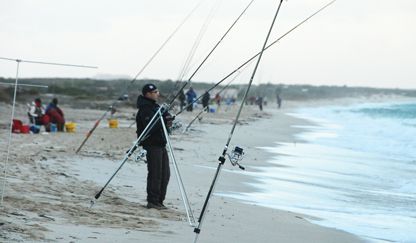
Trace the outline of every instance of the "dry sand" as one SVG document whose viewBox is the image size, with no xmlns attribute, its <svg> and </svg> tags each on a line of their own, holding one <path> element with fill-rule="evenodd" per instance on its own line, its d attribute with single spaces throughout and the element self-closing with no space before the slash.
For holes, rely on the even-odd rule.
<svg viewBox="0 0 416 243">
<path fill-rule="evenodd" d="M 170 209 L 161 211 L 145 208 L 146 164 L 129 159 L 91 209 L 90 201 L 120 164 L 125 152 L 135 139 L 135 129 L 127 127 L 132 123 L 135 110 L 124 108 L 115 114 L 121 125 L 116 129 L 109 129 L 105 120 L 91 137 L 79 154 L 74 152 L 103 111 L 93 110 L 76 110 L 63 106 L 67 119 L 77 122 L 77 133 L 56 133 L 32 135 L 13 134 L 10 160 L 7 166 L 7 180 L 4 201 L 0 211 L 0 242 L 42 242 L 192 242 L 195 236 L 187 221 L 176 178 L 171 165 L 171 178 L 165 203 Z M 318 226 L 309 222 L 309 216 L 257 206 L 214 194 L 211 199 L 198 242 L 362 242 L 358 237 L 338 230 Z M 204 115 L 203 119 L 194 124 L 189 132 L 182 134 L 180 129 L 170 137 L 182 177 L 195 217 L 198 218 L 218 163 L 218 158 L 226 142 L 237 108 L 233 107 L 226 112 L 223 107 L 218 113 Z M 293 135 L 300 130 L 293 127 L 307 122 L 284 114 L 290 109 L 277 110 L 272 106 L 261 112 L 255 107 L 246 107 L 231 143 L 243 147 L 245 151 L 244 165 L 249 173 L 259 166 L 270 166 L 266 160 L 272 156 L 258 147 L 271 145 L 275 142 L 296 142 Z M 254 179 L 226 161 L 214 191 L 221 193 L 254 191 L 248 184 Z M 2 104 L 0 110 L 0 155 L 3 169 L 6 154 L 8 132 L 7 127 L 11 110 L 10 106 Z M 178 118 L 184 126 L 197 114 L 185 112 Z M 26 121 L 25 106 L 18 106 L 16 117 Z"/>
</svg>

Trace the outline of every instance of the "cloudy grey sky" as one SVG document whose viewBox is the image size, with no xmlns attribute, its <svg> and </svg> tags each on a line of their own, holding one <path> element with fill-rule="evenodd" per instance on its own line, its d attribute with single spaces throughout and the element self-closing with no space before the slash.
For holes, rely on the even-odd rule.
<svg viewBox="0 0 416 243">
<path fill-rule="evenodd" d="M 99 70 L 89 70 L 29 64 L 21 64 L 20 77 L 95 77 L 104 75 L 127 76 L 133 77 L 153 54 L 198 1 L 194 0 L 163 1 L 159 0 L 124 0 L 120 1 L 98 0 L 83 1 L 79 0 L 64 1 L 48 0 L 18 0 L 14 1 L 0 0 L 0 57 L 91 65 L 99 66 Z M 331 6 L 292 33 L 265 53 L 254 83 L 268 83 L 364 86 L 402 88 L 416 88 L 416 0 L 339 0 Z M 260 49 L 277 6 L 278 0 L 256 0 L 253 4 L 194 79 L 198 81 L 216 82 Z M 139 78 L 176 79 L 200 29 L 216 0 L 206 0 Z M 221 0 L 191 64 L 191 71 L 195 68 L 247 4 L 250 0 Z M 284 0 L 271 40 L 275 39 L 329 1 L 327 0 Z M 0 60 L 0 77 L 15 77 L 16 63 Z M 236 82 L 241 83 L 247 82 L 253 67 L 249 67 L 241 74 Z"/>
</svg>

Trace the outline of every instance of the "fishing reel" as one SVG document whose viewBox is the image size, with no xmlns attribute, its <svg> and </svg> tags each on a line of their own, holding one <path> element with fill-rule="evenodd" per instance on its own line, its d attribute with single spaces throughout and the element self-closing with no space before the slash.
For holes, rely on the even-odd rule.
<svg viewBox="0 0 416 243">
<path fill-rule="evenodd" d="M 232 165 L 235 166 L 237 165 L 240 169 L 245 170 L 245 167 L 241 166 L 239 163 L 243 158 L 244 153 L 243 149 L 237 146 L 230 152 L 232 153 L 227 153 L 227 155 Z"/>
<path fill-rule="evenodd" d="M 177 130 L 183 126 L 181 122 L 176 120 L 175 121 L 174 120 L 171 128 L 171 131 L 173 131 Z"/>
<path fill-rule="evenodd" d="M 141 149 L 136 155 L 135 162 L 143 161 L 143 162 L 147 163 L 146 159 L 147 151 L 143 149 Z"/>
</svg>

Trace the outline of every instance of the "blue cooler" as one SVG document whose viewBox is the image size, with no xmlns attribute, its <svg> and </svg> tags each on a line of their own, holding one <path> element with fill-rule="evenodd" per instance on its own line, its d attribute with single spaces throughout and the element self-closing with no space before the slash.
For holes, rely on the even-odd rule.
<svg viewBox="0 0 416 243">
<path fill-rule="evenodd" d="M 51 123 L 50 126 L 50 131 L 53 132 L 57 132 L 57 125 L 53 123 Z"/>
</svg>

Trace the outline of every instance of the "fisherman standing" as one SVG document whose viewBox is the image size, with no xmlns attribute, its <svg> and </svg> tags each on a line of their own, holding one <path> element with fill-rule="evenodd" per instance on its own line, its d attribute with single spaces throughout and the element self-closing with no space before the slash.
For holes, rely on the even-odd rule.
<svg viewBox="0 0 416 243">
<path fill-rule="evenodd" d="M 197 95 L 192 87 L 191 86 L 187 92 L 186 91 L 187 101 L 187 111 L 193 111 L 193 103 L 197 96 Z"/>
<path fill-rule="evenodd" d="M 209 106 L 210 96 L 209 92 L 205 92 L 202 98 L 202 104 L 204 109 L 206 109 L 206 112 L 209 112 Z"/>
<path fill-rule="evenodd" d="M 167 209 L 163 202 L 165 198 L 170 175 L 169 160 L 166 145 L 167 141 L 164 134 L 162 125 L 159 119 L 149 131 L 147 136 L 140 144 L 146 151 L 148 173 L 147 178 L 147 208 L 162 209 Z M 137 102 L 138 111 L 136 116 L 137 132 L 138 138 L 160 107 L 156 102 L 158 101 L 160 94 L 157 88 L 154 84 L 145 84 L 142 89 L 142 95 L 139 96 Z M 163 121 L 167 127 L 170 127 L 174 118 L 166 111 L 163 115 Z"/>
<path fill-rule="evenodd" d="M 186 97 L 185 94 L 183 90 L 181 90 L 178 99 L 179 97 L 180 105 L 180 111 L 182 111 L 186 104 L 185 99 L 186 101 Z"/>
</svg>

